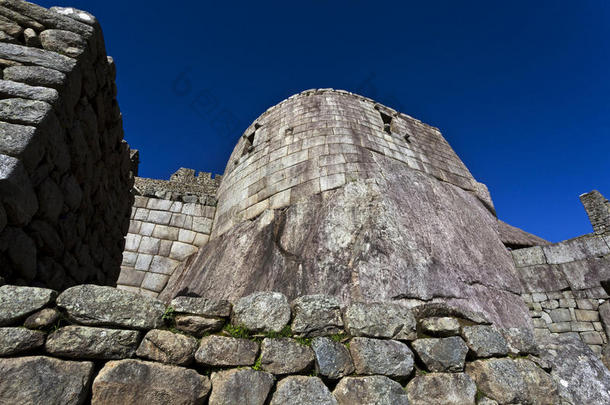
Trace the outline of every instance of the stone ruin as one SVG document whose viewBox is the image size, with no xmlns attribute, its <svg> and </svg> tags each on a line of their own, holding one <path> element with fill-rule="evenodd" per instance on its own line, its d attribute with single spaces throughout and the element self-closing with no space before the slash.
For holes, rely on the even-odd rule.
<svg viewBox="0 0 610 405">
<path fill-rule="evenodd" d="M 610 203 L 596 190 L 580 197 L 593 226 L 593 233 L 553 244 L 499 220 L 487 187 L 474 178 L 437 129 L 367 98 L 341 90 L 323 89 L 303 91 L 266 110 L 240 137 L 222 176 L 181 168 L 168 181 L 138 177 L 139 153 L 124 142 L 112 60 L 106 55 L 101 27 L 91 14 L 71 8 L 46 9 L 21 0 L 0 0 L 0 264 L 0 370 L 0 403 L 346 404 L 610 404 Z"/>
</svg>

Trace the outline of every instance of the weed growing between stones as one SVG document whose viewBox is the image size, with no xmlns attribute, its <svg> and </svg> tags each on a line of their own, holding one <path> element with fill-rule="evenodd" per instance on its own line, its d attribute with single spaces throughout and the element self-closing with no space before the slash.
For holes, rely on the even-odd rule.
<svg viewBox="0 0 610 405">
<path fill-rule="evenodd" d="M 236 338 L 249 339 L 250 337 L 250 333 L 247 328 L 246 328 L 242 325 L 233 325 L 229 323 L 224 326 L 223 331 L 230 335 L 232 337 Z"/>
</svg>

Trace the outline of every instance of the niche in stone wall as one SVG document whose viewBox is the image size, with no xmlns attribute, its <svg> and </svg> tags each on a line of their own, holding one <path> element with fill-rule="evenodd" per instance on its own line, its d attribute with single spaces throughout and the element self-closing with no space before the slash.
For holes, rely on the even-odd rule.
<svg viewBox="0 0 610 405">
<path fill-rule="evenodd" d="M 250 153 L 254 150 L 254 144 L 256 132 L 261 126 L 260 124 L 255 123 L 254 125 L 254 129 L 249 135 L 245 136 L 245 144 L 243 149 L 242 156 L 244 156 Z"/>
</svg>

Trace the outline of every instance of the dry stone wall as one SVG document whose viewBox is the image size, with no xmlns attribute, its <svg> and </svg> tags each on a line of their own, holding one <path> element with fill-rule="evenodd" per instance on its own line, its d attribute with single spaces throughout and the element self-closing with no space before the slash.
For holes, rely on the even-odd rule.
<svg viewBox="0 0 610 405">
<path fill-rule="evenodd" d="M 493 210 L 493 206 L 486 187 L 476 181 L 437 129 L 364 97 L 340 90 L 320 89 L 303 92 L 291 97 L 266 111 L 244 132 L 228 162 L 223 181 L 218 191 L 219 206 L 212 237 L 222 234 L 236 224 L 259 215 L 265 210 L 286 207 L 314 194 L 338 188 L 355 179 L 371 179 L 381 176 L 375 162 L 376 156 L 385 156 L 402 163 L 413 169 L 430 174 L 436 178 L 474 192 Z"/>
<path fill-rule="evenodd" d="M 515 250 L 511 252 L 524 289 L 522 296 L 528 307 L 534 323 L 536 335 L 540 337 L 551 335 L 573 335 L 579 338 L 597 354 L 601 354 L 603 347 L 607 345 L 610 334 L 610 297 L 602 285 L 610 278 L 610 235 L 594 233 L 558 243 Z M 591 215 L 591 212 L 601 212 L 592 208 L 591 198 L 603 204 L 606 200 L 596 191 L 580 196 L 591 219 L 594 229 L 598 229 L 600 215 Z"/>
<path fill-rule="evenodd" d="M 200 173 L 196 178 L 194 170 L 182 168 L 171 176 L 170 181 L 141 178 L 136 178 L 134 189 L 137 195 L 132 209 L 129 229 L 124 250 L 120 276 L 117 283 L 120 288 L 155 297 L 165 286 L 169 278 L 178 265 L 182 263 L 208 241 L 216 208 L 215 193 L 221 178 L 217 175 L 213 180 L 210 173 Z"/>
<path fill-rule="evenodd" d="M 410 309 L 395 303 L 354 303 L 343 309 L 336 297 L 320 295 L 302 296 L 291 302 L 279 292 L 258 292 L 233 302 L 188 296 L 176 297 L 168 307 L 158 300 L 115 288 L 80 284 L 58 295 L 52 290 L 28 287 L 2 286 L 0 292 L 0 398 L 10 398 L 15 403 L 115 404 L 120 403 L 153 403 L 162 396 L 164 403 L 199 404 L 337 404 L 346 405 L 376 403 L 399 404 L 510 404 L 514 403 L 555 404 L 584 403 L 578 393 L 563 392 L 555 368 L 526 336 L 505 335 L 476 314 L 470 314 L 442 304 L 424 305 Z M 609 393 L 589 393 L 591 400 L 605 402 Z M 602 370 L 591 382 L 610 380 L 610 373 Z"/>
<path fill-rule="evenodd" d="M 610 234 L 610 203 L 597 189 L 590 192 L 582 195 L 581 194 L 580 199 L 584 206 L 594 230 L 594 234 Z"/>
<path fill-rule="evenodd" d="M 121 115 L 116 99 L 115 68 L 113 61 L 106 54 L 101 28 L 93 15 L 70 8 L 54 8 L 49 10 L 21 0 L 1 0 L 0 6 L 0 162 L 0 276 L 10 283 L 45 286 L 60 290 L 79 283 L 115 284 L 119 274 L 125 234 L 129 225 L 129 213 L 133 200 L 130 191 L 134 181 L 130 171 L 129 147 L 123 139 Z"/>
</svg>

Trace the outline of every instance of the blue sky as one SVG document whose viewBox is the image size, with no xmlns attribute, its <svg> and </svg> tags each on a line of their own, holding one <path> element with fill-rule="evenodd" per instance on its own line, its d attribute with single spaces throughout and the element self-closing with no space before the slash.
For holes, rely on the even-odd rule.
<svg viewBox="0 0 610 405">
<path fill-rule="evenodd" d="M 103 25 L 108 53 L 116 59 L 118 95 L 127 141 L 141 152 L 140 176 L 165 179 L 180 166 L 221 173 L 235 143 L 247 125 L 270 106 L 304 89 L 330 87 L 355 91 L 438 127 L 477 179 L 489 185 L 499 218 L 554 242 L 592 232 L 578 196 L 595 188 L 610 198 L 610 77 L 610 2 L 605 0 L 561 1 L 444 1 L 394 2 L 354 0 L 312 0 L 305 2 L 253 1 L 101 1 L 38 1 L 47 8 L 53 5 L 74 6 L 94 13 Z"/>
</svg>

